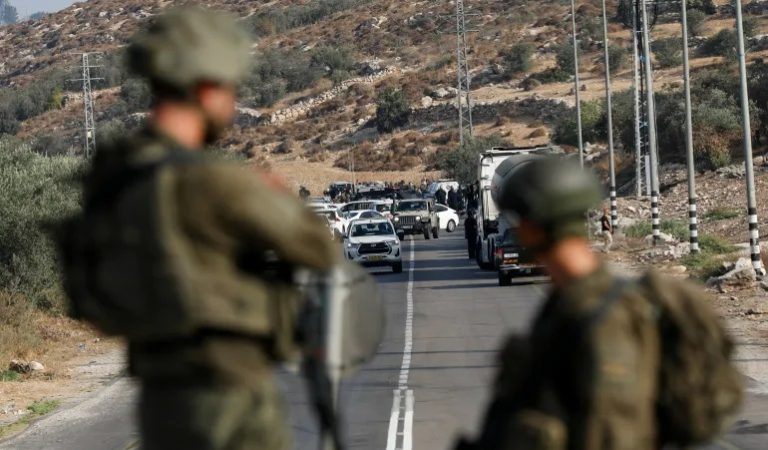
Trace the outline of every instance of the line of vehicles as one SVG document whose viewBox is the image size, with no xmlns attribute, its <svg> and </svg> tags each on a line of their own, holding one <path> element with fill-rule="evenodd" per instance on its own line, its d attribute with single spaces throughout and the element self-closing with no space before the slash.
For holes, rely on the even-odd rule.
<svg viewBox="0 0 768 450">
<path fill-rule="evenodd" d="M 460 224 L 459 213 L 443 204 L 437 204 L 433 198 L 413 198 L 400 200 L 386 199 L 374 199 L 358 200 L 339 205 L 322 198 L 307 199 L 307 206 L 317 214 L 325 219 L 332 237 L 343 242 L 344 254 L 347 259 L 368 267 L 390 266 L 395 273 L 402 272 L 401 242 L 406 235 L 421 234 L 427 239 L 437 239 L 441 231 L 454 232 Z"/>
<path fill-rule="evenodd" d="M 402 271 L 401 241 L 408 235 L 422 235 L 425 240 L 438 239 L 442 231 L 454 232 L 461 223 L 459 213 L 445 205 L 436 202 L 434 193 L 441 187 L 445 190 L 459 187 L 455 181 L 442 180 L 432 184 L 423 195 L 396 195 L 376 185 L 356 194 L 365 198 L 342 204 L 334 204 L 325 199 L 308 199 L 308 206 L 318 214 L 326 218 L 331 236 L 343 242 L 345 257 L 364 266 L 373 267 L 389 266 L 396 274 Z M 544 275 L 543 267 L 535 262 L 533 254 L 518 242 L 516 218 L 500 214 L 493 200 L 501 180 L 526 162 L 545 154 L 563 153 L 557 146 L 540 146 L 542 147 L 493 148 L 481 153 L 478 160 L 476 227 L 477 232 L 473 243 L 476 262 L 481 269 L 497 271 L 499 286 L 510 285 L 514 277 Z M 339 182 L 331 185 L 329 191 L 350 190 L 350 184 Z"/>
</svg>

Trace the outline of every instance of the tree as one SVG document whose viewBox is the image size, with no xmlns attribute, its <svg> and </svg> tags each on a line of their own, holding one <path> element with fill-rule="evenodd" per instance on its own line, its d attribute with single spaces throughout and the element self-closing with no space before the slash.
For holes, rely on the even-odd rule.
<svg viewBox="0 0 768 450">
<path fill-rule="evenodd" d="M 687 11 L 688 33 L 689 37 L 693 37 L 701 35 L 703 32 L 703 26 L 706 20 L 706 13 L 700 10 L 696 9 L 690 9 Z"/>
<path fill-rule="evenodd" d="M 603 106 L 599 103 L 594 101 L 592 102 L 583 102 L 581 108 L 581 113 L 583 137 L 584 142 L 593 141 L 601 134 L 599 126 L 603 113 Z M 555 127 L 553 139 L 556 143 L 577 146 L 578 144 L 578 133 L 575 108 L 572 108 L 571 113 L 561 116 L 555 124 Z"/>
<path fill-rule="evenodd" d="M 619 45 L 614 44 L 610 44 L 608 49 L 609 55 L 609 66 L 612 73 L 617 72 L 622 69 L 624 65 L 626 60 L 626 56 L 627 52 L 625 48 Z"/>
<path fill-rule="evenodd" d="M 655 61 L 659 67 L 664 68 L 682 65 L 682 40 L 677 37 L 671 37 L 653 41 L 651 45 L 653 53 L 655 57 Z"/>
<path fill-rule="evenodd" d="M 455 180 L 462 184 L 468 185 L 477 181 L 477 173 L 478 155 L 482 152 L 497 146 L 505 146 L 506 142 L 498 136 L 494 135 L 489 137 L 474 137 L 466 139 L 464 144 L 453 150 L 443 152 L 438 155 L 437 166 L 447 177 Z"/>
<path fill-rule="evenodd" d="M 531 58 L 535 51 L 535 46 L 526 42 L 514 43 L 509 49 L 502 52 L 501 57 L 502 55 L 503 66 L 508 77 L 529 71 L 532 66 Z"/>
<path fill-rule="evenodd" d="M 699 48 L 699 54 L 702 56 L 722 56 L 728 59 L 736 59 L 737 55 L 736 49 L 737 45 L 737 35 L 735 30 L 727 29 L 722 29 L 717 33 L 704 41 Z"/>
<path fill-rule="evenodd" d="M 568 40 L 559 45 L 556 49 L 556 58 L 557 64 L 560 70 L 570 75 L 574 75 L 574 56 L 573 51 L 572 40 L 568 38 Z"/>
<path fill-rule="evenodd" d="M 407 124 L 411 113 L 409 105 L 402 90 L 392 87 L 386 87 L 379 95 L 377 101 L 377 108 L 375 121 L 378 131 L 384 133 L 389 133 Z"/>
</svg>

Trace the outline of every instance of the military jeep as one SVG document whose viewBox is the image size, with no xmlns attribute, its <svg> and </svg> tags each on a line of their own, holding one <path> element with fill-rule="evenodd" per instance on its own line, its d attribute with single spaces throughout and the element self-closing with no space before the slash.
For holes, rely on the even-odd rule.
<svg viewBox="0 0 768 450">
<path fill-rule="evenodd" d="M 423 234 L 425 239 L 430 239 L 430 236 L 437 239 L 439 235 L 439 221 L 435 207 L 434 199 L 408 199 L 397 202 L 392 210 L 393 216 L 393 221 L 398 237 L 402 240 L 406 234 Z"/>
</svg>

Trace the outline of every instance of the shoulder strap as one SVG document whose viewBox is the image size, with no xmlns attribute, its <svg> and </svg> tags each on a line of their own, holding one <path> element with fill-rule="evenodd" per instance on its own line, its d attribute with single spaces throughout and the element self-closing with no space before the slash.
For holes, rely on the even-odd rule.
<svg viewBox="0 0 768 450">
<path fill-rule="evenodd" d="M 91 197 L 89 202 L 85 205 L 86 212 L 92 212 L 97 211 L 109 205 L 126 189 L 132 185 L 146 178 L 151 176 L 159 169 L 165 166 L 171 165 L 175 166 L 184 165 L 197 164 L 206 160 L 196 152 L 188 151 L 177 149 L 172 149 L 166 155 L 159 159 L 145 164 L 129 167 L 122 171 L 106 186 Z"/>
<path fill-rule="evenodd" d="M 607 292 L 600 298 L 600 304 L 585 317 L 585 322 L 589 324 L 596 324 L 604 318 L 612 306 L 620 300 L 628 287 L 637 283 L 637 282 L 624 277 L 617 277 L 612 280 L 611 285 Z"/>
</svg>

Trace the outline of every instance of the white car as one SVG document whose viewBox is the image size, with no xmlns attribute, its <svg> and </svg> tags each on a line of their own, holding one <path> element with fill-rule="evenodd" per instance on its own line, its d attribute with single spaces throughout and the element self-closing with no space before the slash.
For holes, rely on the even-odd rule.
<svg viewBox="0 0 768 450">
<path fill-rule="evenodd" d="M 384 215 L 375 210 L 358 210 L 356 211 L 351 211 L 343 214 L 343 218 L 348 226 L 352 221 L 363 219 L 387 219 Z"/>
<path fill-rule="evenodd" d="M 380 213 L 389 219 L 391 219 L 391 210 L 392 202 L 384 200 L 362 200 L 358 201 L 354 201 L 346 204 L 339 208 L 339 211 L 343 213 L 347 213 L 355 211 L 368 210 L 374 210 Z"/>
<path fill-rule="evenodd" d="M 438 216 L 440 224 L 444 224 L 445 228 L 444 229 L 448 232 L 452 232 L 456 229 L 460 222 L 460 220 L 457 212 L 453 209 L 441 204 L 436 204 L 435 207 L 437 216 Z"/>
<path fill-rule="evenodd" d="M 380 267 L 387 266 L 391 267 L 394 273 L 401 273 L 403 269 L 400 241 L 395 233 L 395 229 L 388 219 L 370 219 L 368 220 L 357 220 L 350 225 L 344 244 L 344 251 L 347 259 L 367 267 Z"/>
<path fill-rule="evenodd" d="M 334 237 L 342 237 L 346 232 L 347 221 L 342 216 L 335 208 L 327 207 L 309 207 L 316 214 L 326 219 L 329 227 Z"/>
</svg>

